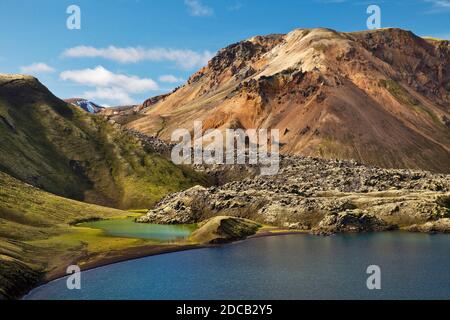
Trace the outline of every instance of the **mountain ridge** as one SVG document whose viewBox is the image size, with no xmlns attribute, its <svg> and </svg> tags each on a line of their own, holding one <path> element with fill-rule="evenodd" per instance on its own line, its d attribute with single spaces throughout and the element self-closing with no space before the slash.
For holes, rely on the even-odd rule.
<svg viewBox="0 0 450 320">
<path fill-rule="evenodd" d="M 349 33 L 320 28 L 316 29 L 297 29 L 285 35 L 279 34 L 253 37 L 224 48 L 203 68 L 191 76 L 186 84 L 173 92 L 144 105 L 137 120 L 125 124 L 130 128 L 168 140 L 172 131 L 177 128 L 192 128 L 194 120 L 202 120 L 204 129 L 251 128 L 280 129 L 282 153 L 342 159 L 354 159 L 363 163 L 391 168 L 423 169 L 438 172 L 450 172 L 450 66 L 450 42 L 421 38 L 408 31 L 393 28 Z"/>
</svg>

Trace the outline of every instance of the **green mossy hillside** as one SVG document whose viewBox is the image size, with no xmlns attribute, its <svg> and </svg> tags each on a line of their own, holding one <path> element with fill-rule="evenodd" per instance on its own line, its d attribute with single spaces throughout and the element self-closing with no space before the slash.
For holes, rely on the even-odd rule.
<svg viewBox="0 0 450 320">
<path fill-rule="evenodd" d="M 61 234 L 68 238 L 79 232 L 71 225 L 74 221 L 106 218 L 123 217 L 130 216 L 129 212 L 97 206 L 63 198 L 43 191 L 37 188 L 22 182 L 0 171 L 0 298 L 14 298 L 19 296 L 39 282 L 44 272 L 58 265 L 68 265 L 60 262 L 66 259 L 72 259 L 78 254 L 83 253 L 83 246 L 89 242 L 87 237 L 78 242 L 68 242 L 61 238 Z M 36 241 L 49 241 L 46 246 L 38 246 Z M 50 240 L 56 237 L 60 237 L 58 241 Z M 96 242 L 102 238 L 96 238 Z"/>
<path fill-rule="evenodd" d="M 168 193 L 178 191 L 194 185 L 207 183 L 207 179 L 189 169 L 176 166 L 166 159 L 145 149 L 139 140 L 116 124 L 108 122 L 104 117 L 89 114 L 57 98 L 35 78 L 15 75 L 0 75 L 0 164 L 0 170 L 18 179 L 58 195 L 81 201 L 124 209 L 135 209 L 148 208 Z"/>
</svg>

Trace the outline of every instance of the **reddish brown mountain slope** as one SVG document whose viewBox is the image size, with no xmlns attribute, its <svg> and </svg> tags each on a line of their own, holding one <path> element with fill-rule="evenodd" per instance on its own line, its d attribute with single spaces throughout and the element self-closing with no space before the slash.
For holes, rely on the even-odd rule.
<svg viewBox="0 0 450 320">
<path fill-rule="evenodd" d="M 450 41 L 423 40 L 407 30 L 391 29 L 351 33 L 342 33 L 327 29 L 295 30 L 286 35 L 274 35 L 255 37 L 223 49 L 202 69 L 191 77 L 187 84 L 167 96 L 146 105 L 141 112 L 144 116 L 128 125 L 147 134 L 157 134 L 167 141 L 175 128 L 192 128 L 194 120 L 203 120 L 205 128 L 277 128 L 281 130 L 282 152 L 316 156 L 328 158 L 353 159 L 366 163 L 385 167 L 418 168 L 450 173 Z"/>
</svg>

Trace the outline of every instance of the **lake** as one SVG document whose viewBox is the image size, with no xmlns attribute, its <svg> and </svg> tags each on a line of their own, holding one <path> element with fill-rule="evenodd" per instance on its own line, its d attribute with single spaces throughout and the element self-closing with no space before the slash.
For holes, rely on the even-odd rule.
<svg viewBox="0 0 450 320">
<path fill-rule="evenodd" d="M 127 219 L 120 219 L 102 220 L 78 224 L 78 226 L 104 230 L 103 231 L 109 236 L 130 238 L 137 238 L 161 241 L 175 241 L 185 239 L 196 229 L 196 225 L 164 225 L 140 223 L 135 223 L 133 218 L 129 218 Z"/>
<path fill-rule="evenodd" d="M 25 299 L 450 299 L 450 236 L 392 232 L 324 237 L 305 235 L 291 235 L 257 238 L 219 247 L 172 253 L 123 262 L 83 272 L 81 276 L 82 290 L 71 290 L 66 289 L 66 278 L 57 280 L 33 290 Z M 378 265 L 381 269 L 381 290 L 367 290 L 366 281 L 369 276 L 366 272 L 368 265 Z"/>
</svg>

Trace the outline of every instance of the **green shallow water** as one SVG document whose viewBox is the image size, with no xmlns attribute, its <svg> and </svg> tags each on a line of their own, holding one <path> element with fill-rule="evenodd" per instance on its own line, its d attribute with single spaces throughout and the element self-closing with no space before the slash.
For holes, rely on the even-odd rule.
<svg viewBox="0 0 450 320">
<path fill-rule="evenodd" d="M 82 223 L 77 226 L 104 230 L 103 231 L 109 236 L 130 238 L 136 238 L 160 241 L 173 241 L 186 239 L 196 228 L 196 225 L 165 225 L 149 224 L 135 223 L 133 218 L 129 218 L 125 219 L 116 219 Z"/>
</svg>

